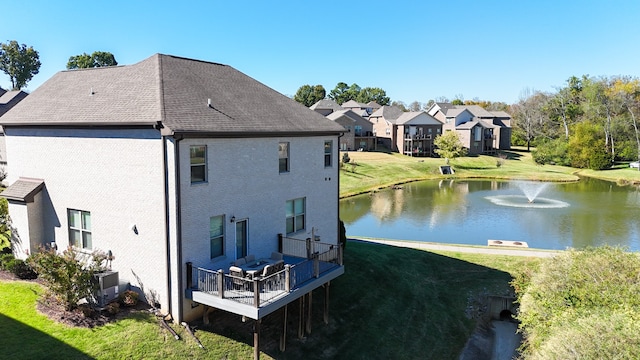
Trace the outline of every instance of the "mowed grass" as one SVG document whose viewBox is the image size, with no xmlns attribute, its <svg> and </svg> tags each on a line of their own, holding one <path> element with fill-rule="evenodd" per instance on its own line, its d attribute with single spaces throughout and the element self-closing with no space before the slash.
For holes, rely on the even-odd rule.
<svg viewBox="0 0 640 360">
<path fill-rule="evenodd" d="M 516 270 L 535 264 L 537 259 L 501 256 L 483 256 L 474 254 L 435 252 L 350 241 L 345 252 L 345 274 L 331 283 L 329 324 L 323 324 L 324 291 L 316 290 L 313 296 L 312 333 L 300 340 L 297 336 L 298 313 L 293 302 L 289 309 L 287 349 L 283 354 L 277 346 L 282 327 L 281 310 L 265 318 L 261 339 L 261 359 L 386 359 L 456 359 L 477 323 L 464 315 L 469 298 L 481 293 L 503 294 L 510 291 L 509 283 Z M 179 342 L 159 326 L 154 316 L 144 313 L 95 329 L 73 328 L 55 323 L 36 311 L 36 300 L 43 290 L 38 284 L 23 282 L 0 282 L 0 333 L 3 357 L 14 359 L 113 359 L 252 359 L 251 322 L 243 323 L 238 319 L 220 331 L 214 326 L 198 325 L 197 336 L 204 345 L 204 350 L 198 347 L 181 326 L 172 325 L 182 338 Z M 212 323 L 221 317 L 221 312 L 213 312 Z"/>
<path fill-rule="evenodd" d="M 576 169 L 568 167 L 549 165 L 537 165 L 533 160 L 530 153 L 519 148 L 513 150 L 500 152 L 505 158 L 483 155 L 451 159 L 449 164 L 455 171 L 454 175 L 444 175 L 440 173 L 439 167 L 446 164 L 443 158 L 426 158 L 411 157 L 395 153 L 373 152 L 348 152 L 353 164 L 343 164 L 340 173 L 340 197 L 346 197 L 394 185 L 412 181 L 445 178 L 483 178 L 546 181 L 576 181 L 580 172 Z M 636 179 L 640 182 L 640 171 Z"/>
</svg>

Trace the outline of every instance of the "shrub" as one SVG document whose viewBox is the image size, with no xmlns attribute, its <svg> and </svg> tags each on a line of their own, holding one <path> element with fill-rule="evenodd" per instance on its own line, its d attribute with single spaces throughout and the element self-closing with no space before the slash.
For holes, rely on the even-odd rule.
<svg viewBox="0 0 640 360">
<path fill-rule="evenodd" d="M 4 270 L 8 270 L 7 268 L 7 264 L 15 258 L 13 254 L 3 254 L 1 255 L 0 256 L 0 269 Z"/>
<path fill-rule="evenodd" d="M 12 267 L 11 272 L 19 278 L 22 279 L 36 279 L 38 274 L 34 271 L 28 263 L 20 259 L 12 259 Z"/>
<path fill-rule="evenodd" d="M 547 164 L 562 165 L 566 166 L 570 165 L 570 161 L 568 157 L 568 142 L 562 138 L 541 142 L 536 149 L 532 151 L 532 157 L 535 162 L 542 165 Z"/>
<path fill-rule="evenodd" d="M 518 300 L 520 304 L 518 319 L 521 323 L 520 327 L 525 337 L 524 355 L 528 359 L 543 359 L 558 358 L 589 359 L 610 358 L 616 354 L 630 354 L 621 358 L 640 358 L 640 334 L 637 323 L 632 323 L 640 317 L 640 284 L 637 277 L 640 272 L 640 257 L 634 253 L 628 253 L 618 248 L 603 247 L 581 250 L 571 250 L 544 261 L 539 270 L 526 280 L 526 276 L 518 280 Z M 615 338 L 620 341 L 607 347 L 599 345 L 603 339 L 614 342 Z M 611 318 L 628 318 L 631 322 L 623 321 L 612 323 Z M 561 344 L 568 347 L 564 350 L 560 349 Z M 568 358 L 562 354 L 574 354 Z"/>
<path fill-rule="evenodd" d="M 117 302 L 110 302 L 110 303 L 106 305 L 105 309 L 109 314 L 113 315 L 117 314 L 120 310 L 120 304 Z"/>
<path fill-rule="evenodd" d="M 34 268 L 46 285 L 48 290 L 60 303 L 64 305 L 66 310 L 73 310 L 78 306 L 78 302 L 82 299 L 86 299 L 92 301 L 94 293 L 97 287 L 97 283 L 93 278 L 94 274 L 103 270 L 102 265 L 104 258 L 104 254 L 96 251 L 89 255 L 80 254 L 72 247 L 70 247 L 60 255 L 53 249 L 47 249 L 41 248 L 40 251 L 28 258 L 28 263 Z"/>
<path fill-rule="evenodd" d="M 127 290 L 125 291 L 119 295 L 119 301 L 123 306 L 130 307 L 136 306 L 139 300 L 139 294 L 136 292 L 132 290 Z"/>
<path fill-rule="evenodd" d="M 345 152 L 342 157 L 342 163 L 346 163 L 345 164 L 350 162 L 350 158 L 347 152 Z"/>
</svg>

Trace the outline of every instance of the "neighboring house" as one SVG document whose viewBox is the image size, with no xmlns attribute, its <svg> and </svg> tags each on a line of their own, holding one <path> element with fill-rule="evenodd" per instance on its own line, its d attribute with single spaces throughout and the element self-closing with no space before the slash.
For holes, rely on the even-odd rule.
<svg viewBox="0 0 640 360">
<path fill-rule="evenodd" d="M 353 112 L 352 110 L 344 109 L 332 113 L 326 116 L 329 119 L 343 126 L 347 131 L 340 139 L 339 148 L 344 151 L 359 150 L 367 151 L 376 149 L 376 139 L 373 135 L 373 124 L 367 120 Z"/>
<path fill-rule="evenodd" d="M 380 105 L 372 101 L 366 104 L 357 102 L 354 100 L 349 100 L 341 105 L 342 108 L 349 109 L 353 111 L 357 114 L 365 118 L 369 116 L 374 112 L 374 108 L 380 108 Z"/>
<path fill-rule="evenodd" d="M 374 133 L 382 143 L 392 151 L 396 151 L 409 156 L 434 156 L 434 145 L 433 141 L 442 131 L 442 122 L 423 111 L 413 112 L 404 112 L 399 108 L 395 106 L 383 106 L 369 117 L 369 121 L 373 123 Z"/>
<path fill-rule="evenodd" d="M 9 162 L 9 187 L 0 195 L 8 199 L 14 229 L 14 254 L 21 259 L 43 247 L 53 246 L 61 251 L 72 245 L 81 252 L 100 250 L 113 253 L 112 270 L 119 272 L 119 292 L 129 287 L 139 292 L 178 322 L 192 320 L 210 306 L 257 320 L 293 301 L 310 293 L 344 272 L 338 240 L 339 153 L 337 144 L 344 128 L 227 65 L 158 54 L 133 65 L 65 71 L 55 74 L 0 119 L 5 131 Z M 230 264 L 244 256 L 267 257 L 279 250 L 288 266 L 276 275 L 268 290 L 259 278 L 239 291 L 231 279 L 246 285 L 246 279 L 229 277 Z M 250 301 L 241 302 L 239 293 Z"/>
<path fill-rule="evenodd" d="M 6 113 L 10 109 L 25 98 L 27 97 L 28 93 L 20 90 L 16 91 L 7 91 L 1 88 L 0 89 L 0 117 Z M 0 166 L 3 166 L 7 164 L 6 148 L 6 144 L 4 134 L 2 127 L 0 127 Z"/>
<path fill-rule="evenodd" d="M 397 135 L 394 128 L 395 120 L 403 114 L 403 111 L 399 108 L 395 106 L 382 106 L 381 108 L 371 114 L 368 119 L 373 125 L 373 135 L 377 137 L 378 144 L 392 151 L 399 151 L 397 145 Z"/>
<path fill-rule="evenodd" d="M 503 111 L 491 112 L 477 105 L 453 105 L 449 103 L 434 103 L 427 112 L 431 115 L 444 123 L 443 128 L 446 131 L 455 131 L 459 133 L 463 144 L 469 151 L 470 154 L 474 154 L 493 153 L 497 150 L 507 150 L 511 148 L 511 119 L 510 115 Z"/>
<path fill-rule="evenodd" d="M 405 112 L 395 120 L 394 131 L 393 131 L 398 150 L 402 147 L 402 154 L 410 156 L 435 156 L 435 151 L 434 139 L 441 134 L 443 123 L 423 111 L 417 112 Z M 402 144 L 400 141 L 402 138 Z"/>
<path fill-rule="evenodd" d="M 324 116 L 326 116 L 336 111 L 343 110 L 345 109 L 343 108 L 334 101 L 330 99 L 323 99 L 310 106 L 310 109 L 315 111 L 319 113 Z"/>
</svg>

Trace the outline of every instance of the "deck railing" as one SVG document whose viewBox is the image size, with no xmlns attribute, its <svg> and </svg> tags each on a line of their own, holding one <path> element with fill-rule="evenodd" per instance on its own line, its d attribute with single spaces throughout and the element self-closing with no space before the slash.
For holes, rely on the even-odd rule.
<svg viewBox="0 0 640 360">
<path fill-rule="evenodd" d="M 282 270 L 266 277 L 247 278 L 235 276 L 225 272 L 221 269 L 216 271 L 199 267 L 195 269 L 196 284 L 195 288 L 192 283 L 193 269 L 191 263 L 187 263 L 188 287 L 202 292 L 256 307 L 264 306 L 277 298 L 290 292 L 311 279 L 318 278 L 325 272 L 342 265 L 342 253 L 340 245 L 322 243 L 318 241 L 302 240 L 287 238 L 282 238 L 282 243 L 287 247 L 282 246 L 284 255 L 305 259 L 294 264 L 286 264 Z M 303 256 L 299 255 L 304 252 Z"/>
</svg>

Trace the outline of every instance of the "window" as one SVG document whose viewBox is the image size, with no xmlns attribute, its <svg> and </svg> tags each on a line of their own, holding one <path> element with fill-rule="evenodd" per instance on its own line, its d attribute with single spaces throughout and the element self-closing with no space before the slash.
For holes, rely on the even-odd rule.
<svg viewBox="0 0 640 360">
<path fill-rule="evenodd" d="M 220 256 L 224 255 L 224 216 L 216 216 L 210 218 L 210 227 L 209 231 L 210 235 L 210 258 L 213 259 Z"/>
<path fill-rule="evenodd" d="M 355 125 L 355 136 L 362 136 L 362 126 L 358 125 Z"/>
<path fill-rule="evenodd" d="M 300 230 L 304 230 L 305 221 L 304 217 L 305 207 L 305 198 L 296 199 L 287 201 L 287 234 L 291 234 Z"/>
<path fill-rule="evenodd" d="M 482 139 L 482 128 L 478 127 L 475 127 L 474 130 L 474 141 L 481 141 Z"/>
<path fill-rule="evenodd" d="M 206 145 L 197 145 L 195 146 L 190 146 L 190 155 L 191 177 L 191 183 L 198 183 L 207 181 L 206 174 L 207 174 L 206 167 Z"/>
<path fill-rule="evenodd" d="M 90 212 L 86 211 L 68 209 L 69 242 L 72 245 L 77 248 L 92 249 L 91 224 L 91 217 Z"/>
<path fill-rule="evenodd" d="M 324 144 L 324 166 L 327 167 L 332 167 L 332 141 L 325 141 Z"/>
<path fill-rule="evenodd" d="M 280 143 L 279 144 L 279 172 L 282 173 L 289 172 L 289 143 L 287 142 L 282 142 Z"/>
</svg>

